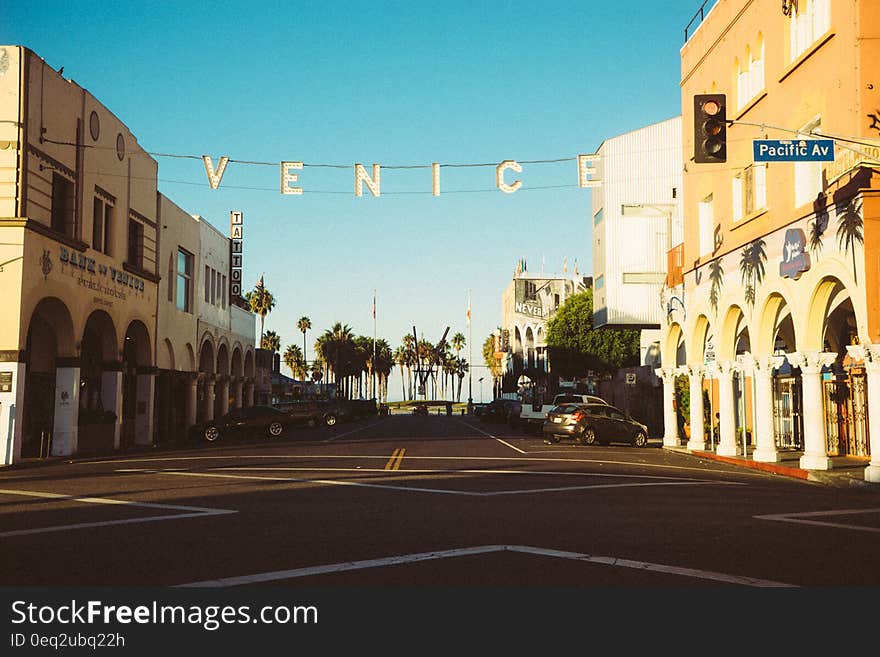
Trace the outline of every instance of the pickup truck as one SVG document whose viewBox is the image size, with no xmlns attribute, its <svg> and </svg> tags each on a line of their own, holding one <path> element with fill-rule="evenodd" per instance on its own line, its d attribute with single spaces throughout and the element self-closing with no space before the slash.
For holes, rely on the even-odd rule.
<svg viewBox="0 0 880 657">
<path fill-rule="evenodd" d="M 608 404 L 605 400 L 593 395 L 568 393 L 558 393 L 553 398 L 552 403 L 543 403 L 540 397 L 536 398 L 534 403 L 522 403 L 519 419 L 519 423 L 524 429 L 536 432 L 540 432 L 549 412 L 558 405 L 572 403 L 595 403 Z"/>
</svg>

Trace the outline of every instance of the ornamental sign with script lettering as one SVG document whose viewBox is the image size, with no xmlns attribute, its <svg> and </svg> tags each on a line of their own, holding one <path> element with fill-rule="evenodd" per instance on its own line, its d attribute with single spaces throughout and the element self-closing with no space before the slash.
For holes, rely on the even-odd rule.
<svg viewBox="0 0 880 657">
<path fill-rule="evenodd" d="M 240 211 L 231 211 L 230 216 L 230 300 L 241 298 L 242 286 L 242 263 L 243 213 Z"/>
<path fill-rule="evenodd" d="M 363 197 L 363 186 L 367 188 L 374 197 L 381 196 L 381 165 L 373 163 L 369 173 L 363 164 L 357 162 L 354 166 L 354 196 Z M 281 161 L 280 166 L 280 192 L 284 195 L 302 195 L 305 189 L 294 185 L 299 182 L 300 172 L 309 164 L 299 161 Z M 580 188 L 600 187 L 602 181 L 594 178 L 597 172 L 595 165 L 601 158 L 598 154 L 580 154 L 575 158 L 577 165 L 577 183 Z M 523 171 L 521 164 L 514 160 L 504 160 L 495 167 L 495 185 L 501 191 L 511 195 L 523 186 L 521 179 L 510 182 L 505 178 L 508 170 L 518 173 Z M 216 169 L 211 157 L 203 154 L 202 158 L 210 187 L 218 190 L 230 160 L 228 156 L 221 156 Z M 431 164 L 410 166 L 404 168 L 422 168 L 431 170 L 431 189 L 434 196 L 441 195 L 440 178 L 440 170 L 443 165 L 435 162 Z"/>
</svg>

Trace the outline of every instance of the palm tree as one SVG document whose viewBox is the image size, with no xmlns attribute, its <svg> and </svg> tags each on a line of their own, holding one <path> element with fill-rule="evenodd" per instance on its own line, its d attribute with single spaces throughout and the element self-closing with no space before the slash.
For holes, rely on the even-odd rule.
<svg viewBox="0 0 880 657">
<path fill-rule="evenodd" d="M 461 402 L 461 393 L 463 380 L 469 369 L 469 363 L 464 358 L 457 358 L 456 363 L 456 375 L 459 377 L 458 386 L 457 402 Z"/>
<path fill-rule="evenodd" d="M 292 375 L 296 378 L 296 371 L 298 363 L 302 358 L 302 352 L 298 346 L 290 344 L 286 349 L 282 357 L 285 364 L 291 371 Z"/>
<path fill-rule="evenodd" d="M 717 313 L 717 307 L 720 291 L 723 284 L 723 278 L 724 274 L 720 258 L 718 258 L 709 263 L 709 274 L 711 283 L 710 292 L 710 303 L 714 311 Z"/>
<path fill-rule="evenodd" d="M 822 240 L 827 223 L 827 217 L 824 225 L 818 216 L 810 226 L 810 239 L 809 250 L 815 255 L 822 251 L 823 245 L 823 240 Z"/>
<path fill-rule="evenodd" d="M 261 348 L 268 350 L 274 353 L 280 351 L 281 341 L 280 337 L 275 331 L 267 331 L 263 336 L 261 342 Z"/>
<path fill-rule="evenodd" d="M 755 302 L 755 283 L 762 283 L 765 272 L 764 262 L 766 261 L 765 244 L 764 239 L 758 239 L 745 246 L 741 253 L 740 268 L 741 270 L 742 282 L 745 287 L 745 299 L 748 304 L 753 307 Z"/>
<path fill-rule="evenodd" d="M 343 391 L 339 384 L 347 375 L 347 371 L 350 367 L 354 350 L 352 341 L 354 336 L 352 329 L 349 325 L 337 322 L 331 328 L 326 330 L 317 340 L 315 346 L 316 353 L 320 355 L 328 370 L 333 373 L 334 379 L 337 386 L 336 392 L 337 396 L 343 396 Z"/>
<path fill-rule="evenodd" d="M 493 398 L 495 398 L 497 389 L 502 376 L 500 360 L 495 357 L 495 337 L 494 333 L 490 333 L 485 340 L 483 344 L 482 351 L 484 362 L 492 376 L 493 382 Z"/>
<path fill-rule="evenodd" d="M 398 346 L 393 353 L 393 360 L 399 366 L 402 389 L 402 398 L 407 400 L 406 389 L 406 381 L 404 375 L 404 370 L 406 363 L 406 356 L 404 348 L 402 346 Z"/>
<path fill-rule="evenodd" d="M 263 278 L 262 276 L 252 291 L 246 293 L 245 298 L 249 305 L 251 311 L 260 316 L 260 324 L 261 328 L 260 337 L 260 343 L 262 346 L 264 331 L 264 324 L 266 315 L 274 309 L 275 301 L 273 294 L 267 289 L 263 283 Z"/>
<path fill-rule="evenodd" d="M 303 351 L 302 349 L 303 358 L 307 358 L 306 339 L 306 334 L 307 330 L 311 329 L 311 322 L 309 317 L 303 315 L 297 322 L 297 328 L 302 332 L 303 336 Z"/>
<path fill-rule="evenodd" d="M 838 219 L 838 225 L 837 236 L 839 246 L 848 252 L 852 250 L 854 282 L 857 282 L 856 261 L 855 244 L 864 244 L 864 239 L 862 231 L 863 223 L 861 212 L 862 207 L 857 205 L 852 198 L 844 204 L 839 205 L 837 209 Z"/>
</svg>

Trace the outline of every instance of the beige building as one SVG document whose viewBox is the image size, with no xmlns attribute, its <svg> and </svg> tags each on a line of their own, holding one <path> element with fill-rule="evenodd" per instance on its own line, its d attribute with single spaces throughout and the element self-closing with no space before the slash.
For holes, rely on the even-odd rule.
<svg viewBox="0 0 880 657">
<path fill-rule="evenodd" d="M 877 226 L 880 219 L 880 115 L 880 40 L 880 4 L 872 0 L 835 1 L 717 0 L 700 24 L 691 28 L 681 54 L 684 173 L 684 239 L 670 251 L 667 293 L 683 301 L 670 309 L 662 328 L 662 353 L 666 416 L 664 443 L 733 456 L 747 450 L 756 461 L 778 461 L 783 450 L 799 451 L 802 469 L 829 469 L 836 455 L 865 459 L 865 479 L 880 482 L 880 431 L 870 431 L 871 419 L 880 418 L 880 302 L 875 292 L 880 281 Z M 694 96 L 711 93 L 726 95 L 727 161 L 718 163 L 695 163 Z M 834 139 L 834 161 L 754 161 L 754 140 L 809 140 Z M 687 375 L 691 402 L 685 437 L 680 435 L 676 420 L 674 380 Z"/>
<path fill-rule="evenodd" d="M 192 372 L 197 341 L 194 318 L 159 315 L 167 309 L 161 302 L 178 294 L 167 287 L 172 277 L 170 256 L 180 247 L 199 253 L 198 231 L 179 222 L 182 211 L 157 193 L 157 161 L 141 148 L 128 128 L 89 92 L 59 74 L 34 53 L 20 46 L 0 46 L 0 306 L 0 464 L 14 463 L 26 457 L 81 454 L 154 444 L 158 429 L 169 421 L 156 405 L 158 364 L 164 371 Z M 167 244 L 159 245 L 163 224 L 168 224 Z"/>
<path fill-rule="evenodd" d="M 499 342 L 502 370 L 502 393 L 512 393 L 517 391 L 517 380 L 524 373 L 543 389 L 547 386 L 548 375 L 551 370 L 546 343 L 547 322 L 570 296 L 589 288 L 591 281 L 575 273 L 560 275 L 528 272 L 525 261 L 520 261 L 510 282 L 502 294 L 502 321 Z"/>
</svg>

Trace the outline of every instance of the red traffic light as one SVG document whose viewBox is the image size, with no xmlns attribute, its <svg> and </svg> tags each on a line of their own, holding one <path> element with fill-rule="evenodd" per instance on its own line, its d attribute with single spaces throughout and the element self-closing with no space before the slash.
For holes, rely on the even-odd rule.
<svg viewBox="0 0 880 657">
<path fill-rule="evenodd" d="M 694 162 L 699 163 L 721 163 L 726 162 L 726 98 L 724 94 L 703 94 L 694 96 Z"/>
</svg>

